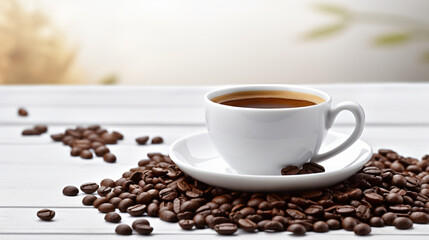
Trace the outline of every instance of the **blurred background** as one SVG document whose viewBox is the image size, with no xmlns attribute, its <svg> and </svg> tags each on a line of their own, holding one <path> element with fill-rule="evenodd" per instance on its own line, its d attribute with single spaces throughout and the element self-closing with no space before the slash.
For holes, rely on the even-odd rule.
<svg viewBox="0 0 429 240">
<path fill-rule="evenodd" d="M 206 0 L 125 0 L 0 0 L 0 84 L 113 84 L 136 85 L 196 85 L 250 83 L 311 83 L 350 82 L 410 82 L 429 81 L 429 0 Z"/>
</svg>

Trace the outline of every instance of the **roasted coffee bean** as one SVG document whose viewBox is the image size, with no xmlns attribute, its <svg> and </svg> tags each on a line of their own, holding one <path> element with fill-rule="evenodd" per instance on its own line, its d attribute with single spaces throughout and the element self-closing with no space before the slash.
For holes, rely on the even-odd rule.
<svg viewBox="0 0 429 240">
<path fill-rule="evenodd" d="M 428 224 L 429 222 L 429 214 L 424 212 L 413 212 L 412 214 L 411 212 L 410 219 L 415 223 L 424 224 Z"/>
<path fill-rule="evenodd" d="M 238 229 L 236 224 L 232 223 L 221 223 L 223 224 L 218 224 L 214 226 L 214 229 L 218 234 L 223 235 L 233 235 L 237 230 Z"/>
<path fill-rule="evenodd" d="M 154 144 L 160 144 L 164 142 L 162 141 L 164 141 L 162 137 L 157 136 L 157 137 L 152 138 L 151 143 Z"/>
<path fill-rule="evenodd" d="M 407 229 L 412 228 L 413 224 L 413 223 L 409 218 L 405 217 L 396 217 L 398 218 L 394 219 L 393 224 L 397 229 Z"/>
<path fill-rule="evenodd" d="M 111 153 L 107 153 L 103 155 L 103 159 L 105 162 L 112 163 L 116 162 L 117 159 L 115 155 Z"/>
<path fill-rule="evenodd" d="M 136 204 L 138 205 L 131 206 L 127 208 L 127 211 L 130 215 L 135 217 L 136 216 L 140 216 L 144 214 L 146 210 L 146 205 L 142 204 Z"/>
<path fill-rule="evenodd" d="M 170 188 L 166 188 L 164 189 L 159 192 L 159 196 L 162 200 L 166 201 L 170 201 L 176 198 L 177 197 L 177 193 L 174 189 Z"/>
<path fill-rule="evenodd" d="M 148 220 L 144 219 L 137 219 L 139 220 L 135 220 L 132 224 L 132 228 L 135 229 L 137 225 L 149 225 L 150 227 L 150 222 Z"/>
<path fill-rule="evenodd" d="M 379 204 L 383 203 L 384 199 L 383 196 L 380 195 L 376 193 L 366 193 L 368 194 L 364 194 L 366 200 L 370 203 L 378 205 Z"/>
<path fill-rule="evenodd" d="M 117 209 L 119 205 L 119 204 L 122 200 L 122 199 L 118 197 L 114 197 L 110 199 L 109 202 L 109 203 L 113 204 Z"/>
<path fill-rule="evenodd" d="M 303 225 L 299 224 L 291 224 L 287 229 L 287 231 L 291 232 L 295 235 L 305 235 L 306 231 L 306 229 Z"/>
<path fill-rule="evenodd" d="M 371 231 L 371 227 L 368 224 L 364 223 L 361 223 L 357 224 L 354 228 L 354 230 L 353 230 L 356 235 L 364 236 L 369 235 Z"/>
<path fill-rule="evenodd" d="M 316 232 L 328 232 L 329 230 L 329 226 L 326 222 L 322 221 L 318 221 L 313 224 L 313 231 Z"/>
<path fill-rule="evenodd" d="M 396 213 L 406 213 L 410 211 L 411 210 L 411 206 L 409 205 L 402 204 L 398 204 L 398 205 L 389 206 L 389 210 L 390 210 Z"/>
<path fill-rule="evenodd" d="M 244 231 L 249 232 L 255 232 L 255 231 L 257 228 L 257 224 L 252 221 L 249 219 L 239 219 L 238 222 L 239 227 L 243 229 Z"/>
<path fill-rule="evenodd" d="M 205 217 L 204 216 L 200 214 L 196 214 L 193 219 L 194 222 L 197 229 L 204 229 L 206 225 L 205 221 Z"/>
<path fill-rule="evenodd" d="M 101 198 L 97 198 L 93 203 L 93 206 L 96 208 L 98 208 L 101 204 L 109 202 L 107 201 L 109 200 L 105 197 L 99 197 Z"/>
<path fill-rule="evenodd" d="M 275 216 L 271 219 L 274 221 L 277 221 L 281 223 L 282 223 L 284 229 L 286 229 L 289 224 L 289 219 L 283 216 Z M 262 216 L 258 215 L 253 215 L 246 217 L 254 222 L 258 222 L 263 220 Z M 254 216 L 253 218 L 249 218 L 252 216 Z M 251 220 L 254 219 L 256 220 Z"/>
<path fill-rule="evenodd" d="M 110 187 L 102 186 L 97 190 L 97 192 L 100 196 L 104 197 L 113 190 Z"/>
<path fill-rule="evenodd" d="M 304 210 L 305 214 L 313 215 L 317 215 L 322 213 L 323 211 L 323 207 L 319 205 L 310 205 L 309 207 Z"/>
<path fill-rule="evenodd" d="M 22 131 L 22 135 L 24 136 L 39 135 L 41 134 L 38 130 L 34 129 L 25 129 Z"/>
<path fill-rule="evenodd" d="M 192 219 L 194 216 L 195 215 L 194 212 L 188 211 L 184 212 L 182 212 L 177 214 L 177 216 L 178 220 L 187 219 Z"/>
<path fill-rule="evenodd" d="M 159 217 L 162 220 L 168 222 L 177 222 L 178 220 L 177 215 L 173 212 L 169 210 L 160 210 Z"/>
<path fill-rule="evenodd" d="M 110 152 L 110 151 L 107 147 L 103 146 L 100 146 L 96 148 L 95 151 L 96 156 L 100 156 L 99 157 L 106 155 L 105 154 Z"/>
<path fill-rule="evenodd" d="M 115 206 L 113 204 L 109 203 L 105 203 L 101 204 L 99 207 L 98 205 L 98 210 L 103 213 L 114 212 L 115 210 Z"/>
<path fill-rule="evenodd" d="M 149 139 L 149 137 L 147 136 L 142 136 L 144 137 L 139 137 L 134 140 L 140 145 L 142 145 L 146 144 Z"/>
<path fill-rule="evenodd" d="M 347 230 L 348 231 L 353 231 L 355 226 L 356 226 L 358 222 L 357 221 L 357 220 L 351 217 L 347 217 L 342 220 L 342 225 L 343 229 Z"/>
<path fill-rule="evenodd" d="M 130 226 L 126 224 L 120 224 L 115 228 L 115 232 L 119 235 L 130 235 L 132 234 L 132 230 Z"/>
<path fill-rule="evenodd" d="M 158 215 L 159 209 L 159 205 L 156 203 L 153 202 L 151 203 L 147 206 L 147 214 L 152 217 L 157 217 Z"/>
<path fill-rule="evenodd" d="M 129 207 L 133 205 L 134 203 L 134 201 L 132 199 L 127 198 L 123 199 L 118 205 L 118 209 L 121 211 L 119 212 L 126 212 L 128 208 Z"/>
<path fill-rule="evenodd" d="M 137 232 L 142 235 L 150 235 L 153 231 L 153 227 L 149 226 L 151 225 L 141 224 L 137 224 L 135 228 L 133 229 Z"/>
<path fill-rule="evenodd" d="M 62 191 L 63 195 L 68 196 L 76 196 L 79 192 L 78 188 L 77 188 L 74 186 L 68 186 L 64 187 Z"/>
<path fill-rule="evenodd" d="M 91 151 L 87 150 L 82 150 L 80 154 L 80 157 L 84 159 L 92 159 L 93 157 L 93 153 L 92 155 Z"/>
<path fill-rule="evenodd" d="M 82 150 L 82 149 L 77 147 L 73 147 L 71 150 L 70 155 L 73 156 L 80 156 L 80 154 Z"/>
<path fill-rule="evenodd" d="M 263 231 L 270 231 L 279 232 L 284 230 L 283 225 L 281 222 L 270 220 L 271 221 L 267 221 L 264 225 L 263 229 L 265 230 Z"/>
<path fill-rule="evenodd" d="M 121 221 L 121 217 L 118 213 L 112 212 L 108 212 L 105 216 L 105 218 L 104 216 L 105 221 L 113 223 L 119 223 Z"/>
<path fill-rule="evenodd" d="M 306 169 L 308 173 L 316 173 L 325 172 L 325 168 L 321 165 L 318 164 L 314 162 L 308 162 L 303 165 L 303 169 Z"/>
<path fill-rule="evenodd" d="M 370 225 L 374 227 L 384 227 L 384 222 L 382 218 L 378 217 L 372 217 L 369 222 Z"/>
<path fill-rule="evenodd" d="M 55 211 L 48 209 L 42 209 L 37 212 L 37 217 L 44 221 L 51 221 L 55 216 Z"/>
<path fill-rule="evenodd" d="M 136 199 L 137 203 L 147 204 L 151 202 L 152 200 L 152 196 L 150 194 L 146 192 L 143 192 L 139 194 Z"/>
<path fill-rule="evenodd" d="M 94 202 L 97 198 L 96 196 L 92 195 L 89 195 L 85 196 L 82 200 L 83 205 L 90 206 L 92 206 Z"/>
<path fill-rule="evenodd" d="M 397 174 L 395 175 L 394 175 L 391 182 L 392 182 L 392 185 L 394 185 L 398 187 L 405 187 L 407 183 L 405 177 L 401 175 Z"/>
<path fill-rule="evenodd" d="M 103 179 L 100 183 L 100 186 L 104 186 L 114 188 L 115 186 L 115 181 L 111 180 L 113 179 L 105 178 L 107 179 Z"/>
<path fill-rule="evenodd" d="M 191 230 L 194 226 L 195 224 L 193 220 L 185 219 L 183 219 L 178 222 L 180 227 L 184 230 Z"/>
<path fill-rule="evenodd" d="M 339 221 L 335 219 L 328 219 L 326 222 L 331 230 L 336 230 L 341 228 L 341 225 Z"/>
<path fill-rule="evenodd" d="M 382 217 L 381 217 L 384 222 L 385 225 L 391 226 L 393 225 L 393 221 L 397 218 L 397 214 L 390 212 L 388 212 L 384 214 L 383 213 Z"/>
<path fill-rule="evenodd" d="M 293 209 L 286 209 L 286 213 L 291 217 L 294 219 L 305 219 L 306 217 L 307 216 L 303 213 L 297 210 Z"/>
<path fill-rule="evenodd" d="M 396 204 L 400 204 L 403 203 L 403 199 L 402 196 L 396 193 L 390 193 L 386 195 L 385 200 L 390 203 Z"/>
<path fill-rule="evenodd" d="M 92 182 L 90 183 L 85 183 L 80 186 L 81 191 L 82 191 L 87 194 L 91 194 L 95 192 L 99 188 L 98 184 Z"/>
<path fill-rule="evenodd" d="M 52 140 L 56 141 L 57 142 L 62 141 L 62 140 L 64 136 L 65 135 L 60 133 L 58 134 L 53 134 L 50 136 Z"/>
<path fill-rule="evenodd" d="M 204 206 L 200 207 L 200 204 L 196 201 L 192 201 L 193 200 L 189 201 L 185 201 L 182 205 L 181 203 L 180 209 L 179 207 L 180 212 L 191 211 L 197 211 L 195 212 L 200 213 L 209 210 L 210 212 L 210 207 L 206 206 Z"/>
<path fill-rule="evenodd" d="M 281 170 L 281 174 L 284 175 L 293 175 L 298 174 L 298 173 L 300 169 L 296 166 L 288 166 L 282 169 Z"/>
<path fill-rule="evenodd" d="M 18 115 L 24 117 L 28 116 L 28 111 L 27 110 L 23 108 L 19 108 L 18 111 Z"/>
<path fill-rule="evenodd" d="M 356 217 L 360 220 L 366 222 L 370 219 L 371 215 L 371 213 L 370 208 L 365 205 L 359 205 L 356 209 Z"/>
</svg>

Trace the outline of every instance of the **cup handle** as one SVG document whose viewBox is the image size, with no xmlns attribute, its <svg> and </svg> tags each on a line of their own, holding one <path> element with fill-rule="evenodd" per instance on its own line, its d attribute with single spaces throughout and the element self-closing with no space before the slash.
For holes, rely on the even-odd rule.
<svg viewBox="0 0 429 240">
<path fill-rule="evenodd" d="M 363 131 L 364 127 L 365 119 L 365 115 L 362 107 L 358 104 L 354 102 L 350 101 L 346 101 L 339 104 L 334 108 L 329 111 L 326 123 L 326 129 L 329 130 L 332 126 L 337 116 L 341 111 L 346 110 L 350 111 L 354 115 L 356 122 L 355 128 L 351 135 L 341 144 L 333 149 L 327 152 L 318 154 L 310 160 L 313 162 L 319 162 L 331 157 L 343 151 L 352 145 L 361 135 Z"/>
</svg>

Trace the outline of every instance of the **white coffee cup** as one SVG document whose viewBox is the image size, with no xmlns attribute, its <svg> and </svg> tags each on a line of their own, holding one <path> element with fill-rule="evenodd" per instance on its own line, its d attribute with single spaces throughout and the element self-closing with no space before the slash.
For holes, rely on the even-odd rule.
<svg viewBox="0 0 429 240">
<path fill-rule="evenodd" d="M 312 88 L 290 85 L 243 85 L 220 88 L 210 91 L 205 96 L 205 111 L 206 125 L 211 139 L 222 158 L 233 168 L 241 174 L 263 175 L 279 175 L 282 168 L 291 165 L 300 166 L 309 161 L 318 162 L 334 156 L 352 145 L 361 135 L 364 127 L 365 117 L 363 109 L 359 104 L 349 101 L 343 102 L 331 109 L 331 97 L 325 92 Z M 285 91 L 293 93 L 298 93 L 321 99 L 316 105 L 291 108 L 250 108 L 225 105 L 212 101 L 213 98 L 237 92 L 256 91 Z M 336 117 L 342 110 L 348 110 L 353 114 L 356 120 L 356 125 L 354 131 L 343 143 L 331 150 L 322 154 L 318 152 L 327 132 L 331 128 Z"/>
</svg>

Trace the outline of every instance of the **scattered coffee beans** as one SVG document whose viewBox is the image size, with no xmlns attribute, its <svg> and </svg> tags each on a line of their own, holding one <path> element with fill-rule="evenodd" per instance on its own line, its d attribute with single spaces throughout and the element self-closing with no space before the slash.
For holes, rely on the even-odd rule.
<svg viewBox="0 0 429 240">
<path fill-rule="evenodd" d="M 73 129 L 71 128 L 66 130 L 64 133 L 52 134 L 51 137 L 54 141 L 62 143 L 71 147 L 70 156 L 79 156 L 83 159 L 92 159 L 94 154 L 99 157 L 103 157 L 104 161 L 111 163 L 116 162 L 116 156 L 112 154 L 106 146 L 108 144 L 116 144 L 120 140 L 124 138 L 122 134 L 116 131 L 114 131 L 111 133 L 97 125 L 93 125 L 86 128 L 79 126 Z M 27 134 L 29 135 L 33 132 L 31 131 Z M 33 129 L 26 129 L 28 130 L 35 130 Z"/>
<path fill-rule="evenodd" d="M 78 188 L 74 186 L 66 186 L 65 188 L 64 186 L 62 193 L 67 196 L 76 196 L 79 192 Z"/>
<path fill-rule="evenodd" d="M 19 108 L 18 111 L 18 115 L 24 117 L 28 116 L 28 111 L 24 108 Z"/>
<path fill-rule="evenodd" d="M 55 216 L 55 211 L 48 209 L 42 209 L 37 212 L 37 216 L 42 220 L 44 221 L 48 221 L 52 220 Z"/>
<path fill-rule="evenodd" d="M 306 163 L 300 168 L 296 166 L 288 166 L 282 169 L 281 172 L 282 175 L 288 175 L 305 174 L 318 173 L 325 172 L 325 171 L 324 167 L 316 163 L 310 162 L 308 163 Z"/>
<path fill-rule="evenodd" d="M 104 216 L 105 221 L 113 223 L 119 223 L 121 221 L 121 217 L 118 213 L 112 212 L 108 212 L 105 216 L 105 218 Z"/>
<path fill-rule="evenodd" d="M 132 230 L 130 226 L 126 224 L 120 224 L 116 227 L 115 232 L 119 235 L 130 235 L 132 234 Z"/>
<path fill-rule="evenodd" d="M 322 232 L 342 228 L 358 235 L 369 235 L 372 227 L 394 226 L 399 229 L 411 229 L 414 223 L 429 223 L 429 154 L 421 160 L 403 157 L 390 150 L 379 150 L 361 170 L 348 179 L 331 187 L 286 193 L 253 193 L 233 191 L 217 187 L 213 187 L 198 181 L 186 175 L 166 156 L 159 153 L 149 153 L 147 158 L 139 161 L 137 166 L 124 173 L 118 180 L 104 179 L 100 184 L 106 191 L 98 189 L 100 197 L 89 195 L 87 204 L 92 204 L 101 211 L 112 211 L 116 208 L 133 216 L 146 216 L 157 217 L 166 222 L 178 222 L 180 227 L 184 230 L 210 228 L 223 235 L 233 235 L 239 227 L 248 232 L 263 231 L 270 232 L 289 231 L 297 235 L 304 235 L 307 231 Z M 283 169 L 283 174 L 306 174 L 324 171 L 322 166 L 310 163 L 301 168 L 291 167 Z M 150 234 L 153 229 L 145 219 L 138 219 L 133 224 L 133 229 L 140 234 Z M 122 226 L 120 231 L 131 234 L 132 230 Z M 91 182 L 88 186 L 94 186 Z"/>
</svg>

